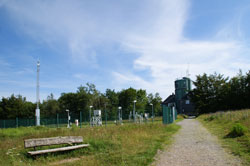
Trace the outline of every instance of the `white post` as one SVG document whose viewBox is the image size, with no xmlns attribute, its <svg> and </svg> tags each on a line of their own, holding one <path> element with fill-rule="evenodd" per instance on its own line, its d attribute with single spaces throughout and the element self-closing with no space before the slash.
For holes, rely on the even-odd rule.
<svg viewBox="0 0 250 166">
<path fill-rule="evenodd" d="M 122 107 L 120 105 L 118 108 L 118 111 L 119 123 L 122 124 Z"/>
<path fill-rule="evenodd" d="M 69 110 L 67 108 L 66 111 L 68 114 L 68 123 L 67 128 L 70 128 L 70 123 L 69 125 L 70 121 Z"/>
<path fill-rule="evenodd" d="M 133 103 L 134 101 L 134 106 L 133 113 L 134 123 L 136 121 L 135 114 L 135 103 L 138 101 L 134 100 Z"/>
<path fill-rule="evenodd" d="M 153 107 L 153 103 L 150 103 L 150 104 L 152 107 L 152 123 L 154 120 L 154 114 Z"/>
<path fill-rule="evenodd" d="M 37 106 L 35 115 L 36 117 L 36 126 L 40 126 L 40 116 L 39 101 L 40 103 L 39 94 L 39 75 L 40 67 L 40 63 L 38 60 L 37 65 L 37 84 L 36 93 L 37 97 L 36 95 L 37 99 Z"/>
<path fill-rule="evenodd" d="M 93 106 L 92 105 L 88 107 L 90 107 L 89 113 L 89 117 L 90 125 L 91 127 L 91 109 Z"/>
</svg>

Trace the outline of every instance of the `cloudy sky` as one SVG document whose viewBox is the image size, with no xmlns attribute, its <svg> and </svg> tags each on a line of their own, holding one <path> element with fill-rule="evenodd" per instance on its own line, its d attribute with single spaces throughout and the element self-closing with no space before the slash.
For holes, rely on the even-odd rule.
<svg viewBox="0 0 250 166">
<path fill-rule="evenodd" d="M 36 91 L 36 63 L 39 58 L 41 63 L 40 82 L 41 99 L 45 99 L 52 92 L 57 99 L 62 92 L 75 92 L 80 85 L 84 85 L 88 82 L 95 84 L 98 89 L 104 92 L 106 88 L 118 90 L 131 87 L 145 89 L 151 93 L 159 92 L 163 99 L 174 91 L 174 79 L 185 76 L 188 68 L 192 79 L 197 75 L 205 72 L 210 74 L 215 72 L 230 76 L 236 75 L 241 68 L 244 73 L 250 69 L 250 0 L 244 0 L 130 0 L 98 0 L 94 1 L 86 0 L 0 0 L 0 96 L 9 97 L 12 93 L 26 96 L 29 101 L 35 101 Z"/>
</svg>

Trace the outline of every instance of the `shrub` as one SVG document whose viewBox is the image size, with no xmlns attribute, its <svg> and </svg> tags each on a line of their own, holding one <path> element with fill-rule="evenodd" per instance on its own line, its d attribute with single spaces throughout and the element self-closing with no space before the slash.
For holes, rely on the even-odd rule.
<svg viewBox="0 0 250 166">
<path fill-rule="evenodd" d="M 178 114 L 177 120 L 179 118 L 180 119 L 184 119 L 188 118 L 188 115 L 182 114 Z"/>
<path fill-rule="evenodd" d="M 247 130 L 248 129 L 244 126 L 238 123 L 237 123 L 235 124 L 234 124 L 229 134 L 227 135 L 230 137 L 239 137 L 244 135 Z"/>
<path fill-rule="evenodd" d="M 205 121 L 211 121 L 217 118 L 215 117 L 217 116 L 212 115 L 210 116 L 206 118 L 205 117 Z"/>
</svg>

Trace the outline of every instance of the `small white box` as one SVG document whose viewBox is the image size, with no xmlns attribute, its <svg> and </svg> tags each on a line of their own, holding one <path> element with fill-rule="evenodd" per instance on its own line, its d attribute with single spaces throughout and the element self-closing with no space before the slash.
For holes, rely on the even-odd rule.
<svg viewBox="0 0 250 166">
<path fill-rule="evenodd" d="M 94 110 L 94 116 L 101 116 L 101 110 Z"/>
</svg>

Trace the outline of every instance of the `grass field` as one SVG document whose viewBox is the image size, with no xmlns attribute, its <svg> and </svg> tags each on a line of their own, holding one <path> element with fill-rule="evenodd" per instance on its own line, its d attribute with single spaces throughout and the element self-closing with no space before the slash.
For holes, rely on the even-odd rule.
<svg viewBox="0 0 250 166">
<path fill-rule="evenodd" d="M 219 112 L 212 114 L 208 114 L 199 116 L 198 118 L 204 125 L 206 127 L 214 134 L 218 137 L 222 144 L 228 151 L 233 153 L 235 155 L 239 156 L 243 161 L 245 165 L 250 165 L 250 109 L 246 110 L 232 111 L 223 112 Z M 242 133 L 238 135 L 233 133 Z"/>
<path fill-rule="evenodd" d="M 118 166 L 133 165 L 144 166 L 149 164 L 152 162 L 157 150 L 162 148 L 167 144 L 171 143 L 171 138 L 173 134 L 177 132 L 180 127 L 176 124 L 164 125 L 159 122 L 143 124 L 127 124 L 118 126 L 114 125 L 111 125 L 99 127 L 94 127 L 84 126 L 81 128 L 74 127 L 70 129 L 64 128 L 31 127 L 25 127 L 9 129 L 0 129 L 0 165 L 33 165 L 68 165 L 66 166 L 75 165 L 93 165 L 101 165 L 108 166 L 113 165 Z M 31 150 L 33 149 L 24 149 L 23 140 L 30 138 L 38 138 L 60 136 L 83 136 L 84 140 L 84 143 L 88 143 L 92 146 L 88 148 L 76 150 L 68 152 L 48 154 L 39 156 L 34 159 L 27 155 L 27 151 Z"/>
</svg>

